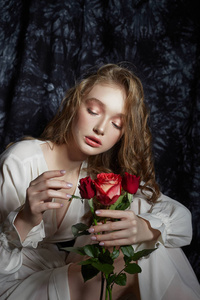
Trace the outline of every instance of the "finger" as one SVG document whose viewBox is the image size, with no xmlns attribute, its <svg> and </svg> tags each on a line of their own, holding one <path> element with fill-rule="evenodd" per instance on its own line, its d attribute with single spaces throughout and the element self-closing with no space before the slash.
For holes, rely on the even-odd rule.
<svg viewBox="0 0 200 300">
<path fill-rule="evenodd" d="M 109 241 L 121 239 L 127 238 L 134 237 L 135 233 L 136 235 L 136 230 L 134 229 L 124 229 L 126 230 L 115 231 L 108 233 L 101 234 L 95 235 L 94 235 L 90 238 L 94 241 L 99 241 L 97 242 L 105 241 Z"/>
<path fill-rule="evenodd" d="M 41 202 L 38 206 L 37 204 L 36 212 L 38 213 L 42 213 L 47 210 L 56 209 L 62 208 L 63 206 L 63 204 L 62 203 L 52 202 L 46 202 L 42 203 Z"/>
<path fill-rule="evenodd" d="M 121 210 L 102 210 L 104 209 L 95 211 L 95 214 L 101 217 L 114 218 L 116 219 L 131 218 L 133 219 L 136 216 L 134 212 L 130 210 L 123 211 Z"/>
<path fill-rule="evenodd" d="M 38 192 L 43 191 L 49 189 L 68 189 L 72 187 L 72 184 L 62 180 L 57 180 L 47 179 L 30 186 L 29 189 L 30 191 L 34 191 Z"/>
<path fill-rule="evenodd" d="M 31 181 L 30 185 L 34 185 L 41 181 L 51 179 L 55 177 L 60 177 L 65 175 L 66 173 L 66 171 L 64 170 L 55 170 L 51 171 L 47 171 L 43 173 L 35 179 L 32 181 Z"/>
<path fill-rule="evenodd" d="M 115 247 L 119 246 L 130 245 L 133 243 L 130 243 L 129 239 L 118 239 L 120 240 L 106 241 L 102 241 L 98 244 L 101 246 L 110 247 L 114 247 L 115 245 Z"/>
<path fill-rule="evenodd" d="M 95 233 L 107 231 L 113 231 L 120 230 L 128 228 L 132 228 L 132 227 L 136 226 L 136 220 L 125 220 L 123 221 L 110 222 L 103 224 L 98 224 L 95 226 L 91 226 L 88 231 L 91 233 Z"/>
<path fill-rule="evenodd" d="M 71 197 L 71 195 L 69 194 L 64 193 L 64 192 L 48 189 L 48 190 L 35 194 L 32 198 L 32 202 L 38 203 L 39 202 L 51 202 L 53 198 L 57 198 L 65 200 L 69 200 Z"/>
</svg>

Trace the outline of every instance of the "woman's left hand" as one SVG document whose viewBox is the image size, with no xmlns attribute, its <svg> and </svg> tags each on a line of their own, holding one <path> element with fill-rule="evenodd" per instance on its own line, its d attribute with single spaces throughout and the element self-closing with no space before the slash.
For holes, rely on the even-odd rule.
<svg viewBox="0 0 200 300">
<path fill-rule="evenodd" d="M 108 218 L 109 220 L 113 219 L 113 221 L 108 221 L 104 224 L 93 226 L 89 229 L 89 233 L 94 233 L 91 238 L 93 241 L 97 241 L 100 245 L 108 247 L 114 246 L 131 245 L 139 243 L 144 242 L 155 240 L 159 237 L 161 231 L 151 228 L 149 222 L 137 216 L 133 211 L 129 210 L 125 211 L 117 210 L 101 210 L 96 211 L 97 216 Z M 118 221 L 114 221 L 114 219 L 118 219 Z"/>
</svg>

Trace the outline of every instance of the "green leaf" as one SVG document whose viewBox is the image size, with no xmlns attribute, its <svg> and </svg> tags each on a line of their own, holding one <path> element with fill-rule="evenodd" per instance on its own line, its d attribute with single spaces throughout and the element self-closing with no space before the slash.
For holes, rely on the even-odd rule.
<svg viewBox="0 0 200 300">
<path fill-rule="evenodd" d="M 133 199 L 132 194 L 126 193 L 125 198 L 124 196 L 123 202 L 118 205 L 115 209 L 118 210 L 127 210 L 125 209 L 130 208 L 131 203 Z"/>
<path fill-rule="evenodd" d="M 128 258 L 132 258 L 134 254 L 134 250 L 132 246 L 130 245 L 126 246 L 121 246 L 120 248 L 122 252 L 124 255 L 125 256 L 130 257 Z"/>
<path fill-rule="evenodd" d="M 132 258 L 127 256 L 124 256 L 124 260 L 125 264 L 126 265 L 132 261 Z"/>
<path fill-rule="evenodd" d="M 122 203 L 121 203 L 114 209 L 117 210 L 125 210 L 130 207 L 130 203 L 127 201 Z"/>
<path fill-rule="evenodd" d="M 71 199 L 72 198 L 83 200 L 82 198 L 78 196 L 72 195 Z"/>
<path fill-rule="evenodd" d="M 122 274 L 117 275 L 114 281 L 115 283 L 121 286 L 125 286 L 126 284 L 127 277 L 125 273 L 120 273 Z"/>
<path fill-rule="evenodd" d="M 129 193 L 127 193 L 128 200 L 130 204 L 130 206 L 133 200 L 133 195 Z"/>
<path fill-rule="evenodd" d="M 120 195 L 118 199 L 114 204 L 110 205 L 109 209 L 114 210 L 115 210 L 118 205 L 122 202 L 124 197 L 125 197 L 125 195 L 121 195 L 121 197 Z"/>
<path fill-rule="evenodd" d="M 111 275 L 106 279 L 107 285 L 109 285 L 109 286 L 116 281 L 115 280 L 115 279 L 117 275 L 116 276 L 116 272 L 115 274 Z"/>
<path fill-rule="evenodd" d="M 80 223 L 76 223 L 78 224 L 72 225 L 72 235 L 73 233 L 74 237 L 77 237 L 83 235 L 87 235 L 91 234 L 86 230 L 89 228 L 86 224 Z"/>
<path fill-rule="evenodd" d="M 73 252 L 81 255 L 85 255 L 85 251 L 84 251 L 83 247 L 76 247 L 78 248 L 72 247 L 62 247 L 64 248 L 60 248 L 59 250 L 63 250 L 69 252 Z"/>
<path fill-rule="evenodd" d="M 116 250 L 113 250 L 112 254 L 111 252 L 111 258 L 114 260 L 119 256 L 120 252 L 121 251 L 114 249 Z"/>
<path fill-rule="evenodd" d="M 88 244 L 90 245 L 86 245 L 83 247 L 85 254 L 91 257 L 95 257 L 94 258 L 99 256 L 100 253 L 99 246 L 98 244 Z"/>
<path fill-rule="evenodd" d="M 99 273 L 99 270 L 91 265 L 90 264 L 88 265 L 82 265 L 81 268 L 82 277 L 83 277 L 85 283 L 88 279 L 89 280 L 94 277 Z"/>
<path fill-rule="evenodd" d="M 90 265 L 88 264 L 92 265 L 92 263 L 97 262 L 98 262 L 98 259 L 94 258 L 89 258 L 89 259 L 82 261 L 77 264 L 82 265 Z"/>
<path fill-rule="evenodd" d="M 83 204 L 83 199 L 82 198 L 78 196 L 72 195 L 70 199 L 68 200 L 70 201 L 75 198 L 76 199 L 82 200 L 81 201 Z"/>
<path fill-rule="evenodd" d="M 93 198 L 92 198 L 88 200 L 88 203 L 90 207 L 91 212 L 94 213 L 94 207 Z"/>
<path fill-rule="evenodd" d="M 130 205 L 132 202 L 133 198 L 132 194 L 130 194 L 126 192 L 124 194 L 120 196 L 116 202 L 112 205 L 111 205 L 109 209 L 116 210 L 125 210 L 130 207 Z"/>
<path fill-rule="evenodd" d="M 101 252 L 99 256 L 99 261 L 102 263 L 104 263 L 111 264 L 112 266 L 113 262 L 112 254 L 107 248 L 104 253 Z"/>
<path fill-rule="evenodd" d="M 134 274 L 139 273 L 142 271 L 139 265 L 135 263 L 130 263 L 125 267 L 124 271 L 130 274 Z"/>
<path fill-rule="evenodd" d="M 94 267 L 105 274 L 108 275 L 112 273 L 114 269 L 114 266 L 109 264 L 103 264 L 99 262 L 93 262 L 92 265 Z"/>
<path fill-rule="evenodd" d="M 134 254 L 132 258 L 132 260 L 136 261 L 140 259 L 142 257 L 148 256 L 149 255 L 158 248 L 153 248 L 155 249 L 146 249 L 139 251 L 135 253 Z"/>
</svg>

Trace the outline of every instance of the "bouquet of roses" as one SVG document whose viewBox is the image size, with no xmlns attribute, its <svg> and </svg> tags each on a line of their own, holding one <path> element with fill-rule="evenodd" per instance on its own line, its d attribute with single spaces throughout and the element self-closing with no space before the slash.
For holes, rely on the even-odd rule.
<svg viewBox="0 0 200 300">
<path fill-rule="evenodd" d="M 136 262 L 136 261 L 142 257 L 148 255 L 156 249 L 147 249 L 137 252 L 136 253 L 131 245 L 125 245 L 117 248 L 113 246 L 112 250 L 108 249 L 97 244 L 89 244 L 82 247 L 73 248 L 73 247 L 61 248 L 64 250 L 71 251 L 84 256 L 87 255 L 88 259 L 80 262 L 82 275 L 85 282 L 95 276 L 101 271 L 101 289 L 100 300 L 103 300 L 104 283 L 106 282 L 106 290 L 105 299 L 112 300 L 112 290 L 114 283 L 125 287 L 126 283 L 126 273 L 133 274 L 141 272 L 141 269 Z M 96 209 L 102 208 L 105 209 L 125 210 L 130 207 L 131 203 L 133 200 L 133 196 L 138 190 L 140 178 L 126 172 L 122 178 L 119 174 L 105 173 L 98 174 L 96 179 L 92 180 L 90 176 L 82 179 L 81 178 L 79 187 L 81 198 L 73 195 L 72 198 L 87 199 L 92 215 L 92 224 L 97 226 L 98 222 L 105 223 L 108 219 L 100 217 L 95 214 Z M 72 226 L 72 231 L 75 238 L 82 235 L 86 235 L 90 234 L 88 231 L 89 227 L 85 224 L 79 223 Z M 118 258 L 121 250 L 124 256 L 124 268 L 117 274 L 114 269 L 114 260 Z"/>
</svg>

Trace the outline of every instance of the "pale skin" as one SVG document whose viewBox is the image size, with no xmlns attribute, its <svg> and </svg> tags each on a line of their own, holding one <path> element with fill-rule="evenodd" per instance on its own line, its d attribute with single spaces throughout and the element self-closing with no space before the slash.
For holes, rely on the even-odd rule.
<svg viewBox="0 0 200 300">
<path fill-rule="evenodd" d="M 32 181 L 27 191 L 27 195 L 24 207 L 18 215 L 15 221 L 15 225 L 20 235 L 21 240 L 24 241 L 29 231 L 43 220 L 43 212 L 50 209 L 57 209 L 57 216 L 58 228 L 70 204 L 69 199 L 74 192 L 77 185 L 78 176 L 82 162 L 90 155 L 94 155 L 108 150 L 120 139 L 123 133 L 123 129 L 122 116 L 124 112 L 124 90 L 116 85 L 107 85 L 97 84 L 90 92 L 84 100 L 79 109 L 78 115 L 74 123 L 70 147 L 64 144 L 63 145 L 43 144 L 41 146 L 49 171 L 45 172 Z M 116 222 L 108 222 L 105 224 L 99 224 L 90 228 L 91 240 L 98 242 L 106 247 L 129 245 L 156 240 L 161 233 L 157 230 L 151 228 L 149 223 L 136 215 L 133 211 L 112 211 L 103 209 L 96 212 L 99 216 L 120 220 Z M 94 300 L 97 291 L 100 287 L 98 276 L 84 285 L 80 270 L 80 265 L 72 264 L 69 269 L 69 283 L 71 300 L 77 300 L 81 299 Z M 119 296 L 131 290 L 140 300 L 137 276 L 132 275 L 128 277 L 127 287 L 123 288 L 115 285 L 113 292 L 113 300 L 117 300 Z M 120 269 L 123 262 L 121 255 L 116 262 L 116 267 Z M 53 203 L 52 199 L 57 199 Z M 103 232 L 105 234 L 95 234 Z"/>
</svg>

